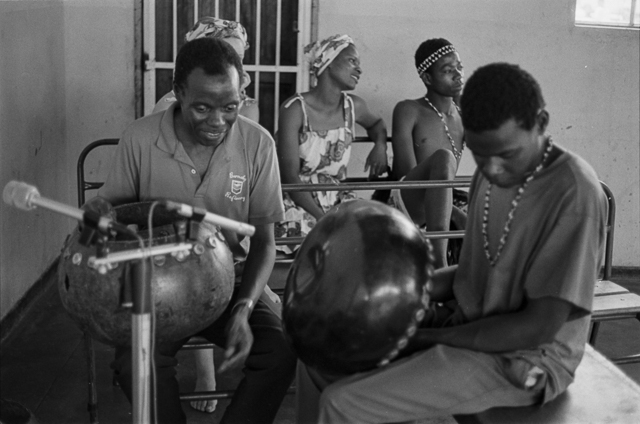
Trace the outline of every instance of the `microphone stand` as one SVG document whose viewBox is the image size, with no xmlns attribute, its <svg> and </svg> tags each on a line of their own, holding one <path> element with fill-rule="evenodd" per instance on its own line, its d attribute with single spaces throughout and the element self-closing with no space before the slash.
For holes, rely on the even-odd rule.
<svg viewBox="0 0 640 424">
<path fill-rule="evenodd" d="M 152 313 L 151 278 L 148 268 L 147 259 L 157 255 L 191 250 L 194 244 L 181 242 L 174 244 L 120 251 L 88 259 L 88 266 L 94 267 L 101 273 L 106 273 L 113 263 L 132 261 L 132 279 L 130 288 L 124 287 L 125 305 L 131 301 L 132 345 L 132 363 L 133 367 L 132 382 L 132 412 L 134 424 L 151 424 L 151 361 L 153 353 L 151 348 L 152 326 Z M 130 293 L 126 292 L 130 289 Z"/>
<path fill-rule="evenodd" d="M 151 424 L 151 395 L 152 325 L 152 312 L 151 277 L 148 271 L 148 259 L 154 256 L 188 251 L 193 248 L 193 244 L 183 242 L 184 238 L 180 238 L 178 243 L 166 245 L 120 251 L 109 254 L 107 245 L 109 234 L 117 232 L 140 238 L 136 232 L 114 221 L 105 218 L 95 211 L 85 211 L 40 196 L 36 188 L 23 183 L 12 181 L 4 188 L 3 197 L 5 202 L 21 209 L 30 210 L 39 206 L 73 218 L 83 223 L 78 242 L 85 246 L 96 246 L 96 256 L 88 258 L 87 265 L 103 275 L 115 267 L 112 265 L 119 262 L 132 261 L 131 274 L 125 275 L 122 293 L 122 306 L 131 308 L 131 320 L 132 332 L 131 336 L 133 373 L 132 378 L 132 408 L 134 424 Z"/>
<path fill-rule="evenodd" d="M 152 328 L 151 305 L 151 288 L 149 275 L 144 260 L 133 262 L 133 271 L 132 298 L 133 302 L 131 319 L 132 325 L 132 363 L 133 367 L 132 398 L 133 424 L 151 424 L 151 357 L 153 353 L 151 347 Z"/>
</svg>

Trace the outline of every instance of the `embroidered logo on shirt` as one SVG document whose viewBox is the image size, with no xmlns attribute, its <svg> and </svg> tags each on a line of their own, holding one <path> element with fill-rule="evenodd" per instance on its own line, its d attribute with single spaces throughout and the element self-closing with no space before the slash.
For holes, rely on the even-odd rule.
<svg viewBox="0 0 640 424">
<path fill-rule="evenodd" d="M 231 192 L 235 195 L 237 195 L 241 193 L 243 185 L 243 181 L 237 180 L 232 180 L 231 185 Z"/>
<path fill-rule="evenodd" d="M 237 175 L 230 171 L 229 176 L 231 183 L 231 190 L 225 194 L 225 197 L 233 201 L 246 201 L 246 196 L 240 196 L 243 190 L 244 184 L 246 181 L 246 175 Z"/>
</svg>

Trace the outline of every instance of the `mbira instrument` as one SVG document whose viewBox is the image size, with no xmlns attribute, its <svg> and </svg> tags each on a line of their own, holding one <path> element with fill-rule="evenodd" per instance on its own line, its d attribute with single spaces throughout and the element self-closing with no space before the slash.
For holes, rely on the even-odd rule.
<svg viewBox="0 0 640 424">
<path fill-rule="evenodd" d="M 321 218 L 303 241 L 288 274 L 283 303 L 283 323 L 287 338 L 303 363 L 329 374 L 349 374 L 387 365 L 406 347 L 429 306 L 429 297 L 426 286 L 433 272 L 433 260 L 432 247 L 409 218 L 397 210 L 377 201 L 355 200 L 337 205 Z"/>
<path fill-rule="evenodd" d="M 147 271 L 153 269 L 151 277 L 151 292 L 155 315 L 155 336 L 157 344 L 184 339 L 207 327 L 219 317 L 228 305 L 233 290 L 234 278 L 233 258 L 225 239 L 217 226 L 204 222 L 194 222 L 162 207 L 156 207 L 153 213 L 152 236 L 152 246 L 169 245 L 186 241 L 192 244 L 191 250 L 175 252 L 146 259 Z M 135 267 L 129 261 L 108 266 L 96 264 L 96 259 L 119 252 L 140 249 L 138 238 L 120 234 L 97 243 L 85 243 L 80 225 L 65 242 L 58 268 L 58 287 L 64 307 L 81 329 L 88 331 L 96 339 L 111 346 L 131 344 L 131 311 L 125 304 L 129 285 L 134 278 Z M 144 240 L 146 249 L 149 236 L 147 224 L 151 201 L 116 206 L 114 220 L 124 225 L 133 226 Z"/>
</svg>

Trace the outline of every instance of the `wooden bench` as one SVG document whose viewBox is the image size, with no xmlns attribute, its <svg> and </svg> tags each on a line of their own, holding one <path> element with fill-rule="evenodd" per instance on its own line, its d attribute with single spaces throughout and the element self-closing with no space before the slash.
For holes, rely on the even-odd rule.
<svg viewBox="0 0 640 424">
<path fill-rule="evenodd" d="M 594 296 L 597 297 L 620 294 L 629 293 L 629 290 L 611 281 L 607 280 L 598 280 L 595 285 Z"/>
<path fill-rule="evenodd" d="M 494 408 L 478 414 L 453 417 L 461 424 L 502 424 L 525 423 L 529 424 L 590 423 L 635 424 L 640 423 L 640 386 L 630 378 L 614 364 L 626 364 L 640 361 L 640 354 L 632 355 L 620 358 L 608 359 L 594 349 L 599 323 L 603 321 L 634 318 L 640 319 L 640 296 L 630 292 L 625 288 L 608 280 L 598 280 L 595 286 L 590 343 L 586 346 L 585 355 L 576 372 L 574 383 L 570 385 L 567 391 L 551 402 L 542 406 L 536 406 L 512 408 Z"/>
<path fill-rule="evenodd" d="M 576 371 L 575 380 L 564 393 L 546 405 L 514 408 L 494 408 L 475 415 L 455 416 L 456 421 L 461 424 L 512 424 L 516 423 L 539 424 L 571 423 L 580 424 L 587 423 L 640 424 L 640 386 L 591 346 L 587 345 L 584 357 Z"/>
</svg>

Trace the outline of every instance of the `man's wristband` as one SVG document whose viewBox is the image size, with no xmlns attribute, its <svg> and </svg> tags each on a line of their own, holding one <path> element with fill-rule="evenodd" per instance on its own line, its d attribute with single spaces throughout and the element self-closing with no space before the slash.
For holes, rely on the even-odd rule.
<svg viewBox="0 0 640 424">
<path fill-rule="evenodd" d="M 241 298 L 237 300 L 235 304 L 232 308 L 230 314 L 233 314 L 236 309 L 240 306 L 245 305 L 249 309 L 249 313 L 251 313 L 254 305 L 254 301 L 252 299 L 248 298 Z"/>
</svg>

